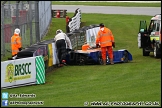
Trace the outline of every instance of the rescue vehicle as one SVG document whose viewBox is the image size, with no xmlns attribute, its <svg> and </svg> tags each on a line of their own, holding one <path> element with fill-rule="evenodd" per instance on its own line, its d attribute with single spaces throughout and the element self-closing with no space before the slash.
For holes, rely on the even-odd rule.
<svg viewBox="0 0 162 108">
<path fill-rule="evenodd" d="M 152 17 L 148 28 L 147 30 L 147 25 L 146 20 L 140 21 L 140 25 L 139 30 L 137 41 L 138 41 L 138 48 L 141 48 L 142 50 L 143 56 L 149 56 L 151 51 L 152 52 L 153 52 L 154 57 L 156 58 L 160 58 L 161 56 L 161 14 L 156 14 L 156 15 Z"/>
</svg>

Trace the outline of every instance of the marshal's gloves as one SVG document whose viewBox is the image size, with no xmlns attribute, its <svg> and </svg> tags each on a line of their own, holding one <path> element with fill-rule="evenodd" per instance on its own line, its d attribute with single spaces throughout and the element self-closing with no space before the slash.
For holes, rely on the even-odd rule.
<svg viewBox="0 0 162 108">
<path fill-rule="evenodd" d="M 96 44 L 96 48 L 99 48 L 101 46 L 98 44 Z"/>
<path fill-rule="evenodd" d="M 115 47 L 115 42 L 112 42 L 112 45 L 114 49 Z"/>
</svg>

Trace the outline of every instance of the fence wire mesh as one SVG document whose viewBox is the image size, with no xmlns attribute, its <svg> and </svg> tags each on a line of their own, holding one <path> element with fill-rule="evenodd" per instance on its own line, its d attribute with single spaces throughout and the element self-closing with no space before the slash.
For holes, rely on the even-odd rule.
<svg viewBox="0 0 162 108">
<path fill-rule="evenodd" d="M 14 33 L 14 29 L 17 28 L 19 28 L 21 32 L 20 31 L 20 35 L 22 39 L 22 47 L 24 48 L 33 44 L 40 42 L 41 38 L 46 34 L 51 21 L 51 1 L 1 1 L 1 57 L 7 56 L 11 55 L 11 47 L 10 40 L 11 42 L 11 37 Z"/>
</svg>

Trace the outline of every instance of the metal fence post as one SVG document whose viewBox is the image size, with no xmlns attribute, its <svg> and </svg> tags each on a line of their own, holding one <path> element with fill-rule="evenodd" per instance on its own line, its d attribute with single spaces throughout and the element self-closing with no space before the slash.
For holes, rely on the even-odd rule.
<svg viewBox="0 0 162 108">
<path fill-rule="evenodd" d="M 16 4 L 16 22 L 15 27 L 18 28 L 19 28 L 19 8 L 18 7 L 19 3 L 17 1 Z"/>
<path fill-rule="evenodd" d="M 32 3 L 31 2 L 33 1 L 29 1 L 29 22 L 30 34 L 30 45 L 34 44 L 33 43 L 32 30 L 32 5 L 31 7 Z"/>
<path fill-rule="evenodd" d="M 8 1 L 8 10 L 7 17 L 10 18 L 11 18 L 11 14 L 10 7 L 10 1 Z"/>
<path fill-rule="evenodd" d="M 23 1 L 21 1 L 21 10 L 23 10 Z"/>
<path fill-rule="evenodd" d="M 39 1 L 35 1 L 35 20 L 36 24 L 35 28 L 36 32 L 36 42 L 40 42 L 40 35 L 39 28 L 40 30 L 39 23 Z"/>
<path fill-rule="evenodd" d="M 5 42 L 4 29 L 4 5 L 1 5 L 1 55 L 5 56 Z"/>
</svg>

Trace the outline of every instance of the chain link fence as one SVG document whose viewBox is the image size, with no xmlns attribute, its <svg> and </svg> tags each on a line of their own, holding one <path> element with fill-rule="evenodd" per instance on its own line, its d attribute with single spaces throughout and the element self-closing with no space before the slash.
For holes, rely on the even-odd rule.
<svg viewBox="0 0 162 108">
<path fill-rule="evenodd" d="M 22 38 L 22 47 L 24 48 L 31 45 L 41 41 L 40 40 L 46 35 L 49 26 L 51 22 L 51 1 L 1 1 L 1 57 L 8 56 L 12 55 L 11 54 L 11 46 L 10 41 L 11 43 L 11 37 L 14 33 L 14 29 L 17 28 L 18 28 L 21 30 L 20 35 Z"/>
</svg>

